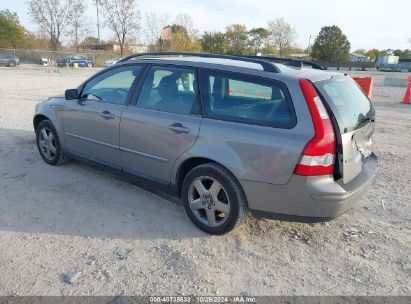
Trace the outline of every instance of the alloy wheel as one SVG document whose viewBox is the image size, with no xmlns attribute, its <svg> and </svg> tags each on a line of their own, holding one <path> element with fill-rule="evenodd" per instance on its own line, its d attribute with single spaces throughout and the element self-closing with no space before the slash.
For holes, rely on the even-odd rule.
<svg viewBox="0 0 411 304">
<path fill-rule="evenodd" d="M 204 224 L 210 227 L 218 227 L 222 225 L 227 221 L 230 211 L 230 203 L 227 192 L 221 184 L 221 183 L 214 178 L 205 176 L 196 178 L 190 185 L 188 193 L 188 200 L 190 208 L 197 219 Z"/>
<path fill-rule="evenodd" d="M 57 151 L 56 140 L 53 134 L 48 127 L 44 127 L 40 130 L 39 137 L 39 144 L 40 150 L 43 156 L 49 161 L 53 161 L 57 155 Z"/>
</svg>

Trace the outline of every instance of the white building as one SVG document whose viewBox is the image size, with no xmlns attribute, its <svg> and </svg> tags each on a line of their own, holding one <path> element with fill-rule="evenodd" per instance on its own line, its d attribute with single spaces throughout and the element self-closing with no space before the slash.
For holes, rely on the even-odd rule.
<svg viewBox="0 0 411 304">
<path fill-rule="evenodd" d="M 399 60 L 399 56 L 387 55 L 385 56 L 379 56 L 378 59 L 378 63 L 379 65 L 390 64 L 394 64 L 394 65 L 398 64 Z"/>
<path fill-rule="evenodd" d="M 351 62 L 370 62 L 371 60 L 372 59 L 368 56 L 363 55 L 358 53 L 352 53 L 351 56 Z"/>
</svg>

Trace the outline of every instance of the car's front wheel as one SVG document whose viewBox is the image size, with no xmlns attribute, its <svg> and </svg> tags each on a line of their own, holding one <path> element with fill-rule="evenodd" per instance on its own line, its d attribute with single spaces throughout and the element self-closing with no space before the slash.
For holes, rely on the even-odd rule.
<svg viewBox="0 0 411 304">
<path fill-rule="evenodd" d="M 10 62 L 9 60 L 8 66 L 11 67 L 16 67 L 16 62 L 12 60 Z"/>
<path fill-rule="evenodd" d="M 92 63 L 88 63 L 87 67 L 88 65 L 88 68 L 92 68 L 93 66 L 93 64 Z"/>
<path fill-rule="evenodd" d="M 50 120 L 43 120 L 38 124 L 36 131 L 36 140 L 39 152 L 44 161 L 49 164 L 55 166 L 61 165 L 67 163 L 70 159 L 64 152 L 61 148 L 60 141 L 57 132 Z"/>
<path fill-rule="evenodd" d="M 204 231 L 210 234 L 219 235 L 227 233 L 237 228 L 245 221 L 247 214 L 246 200 L 240 185 L 232 174 L 225 168 L 215 163 L 207 163 L 194 168 L 187 175 L 184 180 L 182 188 L 182 196 L 183 202 L 186 212 L 195 225 Z"/>
</svg>

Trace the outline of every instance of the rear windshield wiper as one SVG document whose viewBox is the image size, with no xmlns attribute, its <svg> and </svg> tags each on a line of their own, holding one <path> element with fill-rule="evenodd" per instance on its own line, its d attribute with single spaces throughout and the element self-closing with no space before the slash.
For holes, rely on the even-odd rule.
<svg viewBox="0 0 411 304">
<path fill-rule="evenodd" d="M 375 117 L 366 117 L 363 119 L 358 121 L 354 129 L 357 129 L 362 126 L 369 122 L 375 122 Z"/>
</svg>

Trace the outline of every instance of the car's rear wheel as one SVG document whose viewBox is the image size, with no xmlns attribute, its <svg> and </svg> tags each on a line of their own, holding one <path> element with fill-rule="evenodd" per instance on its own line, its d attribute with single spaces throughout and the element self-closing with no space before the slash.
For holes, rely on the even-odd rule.
<svg viewBox="0 0 411 304">
<path fill-rule="evenodd" d="M 232 174 L 222 166 L 214 163 L 207 163 L 194 168 L 187 175 L 184 180 L 182 188 L 182 196 L 184 205 L 186 212 L 195 225 L 204 231 L 210 234 L 221 235 L 229 232 L 239 227 L 245 220 L 247 215 L 246 200 L 240 185 Z"/>
<path fill-rule="evenodd" d="M 36 130 L 36 140 L 39 152 L 44 161 L 49 164 L 55 166 L 62 165 L 68 162 L 71 159 L 62 151 L 60 141 L 57 132 L 50 120 L 42 120 L 39 124 Z"/>
<path fill-rule="evenodd" d="M 10 60 L 12 61 L 9 61 L 8 66 L 11 67 L 16 67 L 16 62 L 14 60 Z"/>
<path fill-rule="evenodd" d="M 88 68 L 92 68 L 93 66 L 93 64 L 92 63 L 88 63 L 87 67 L 88 65 Z"/>
</svg>

